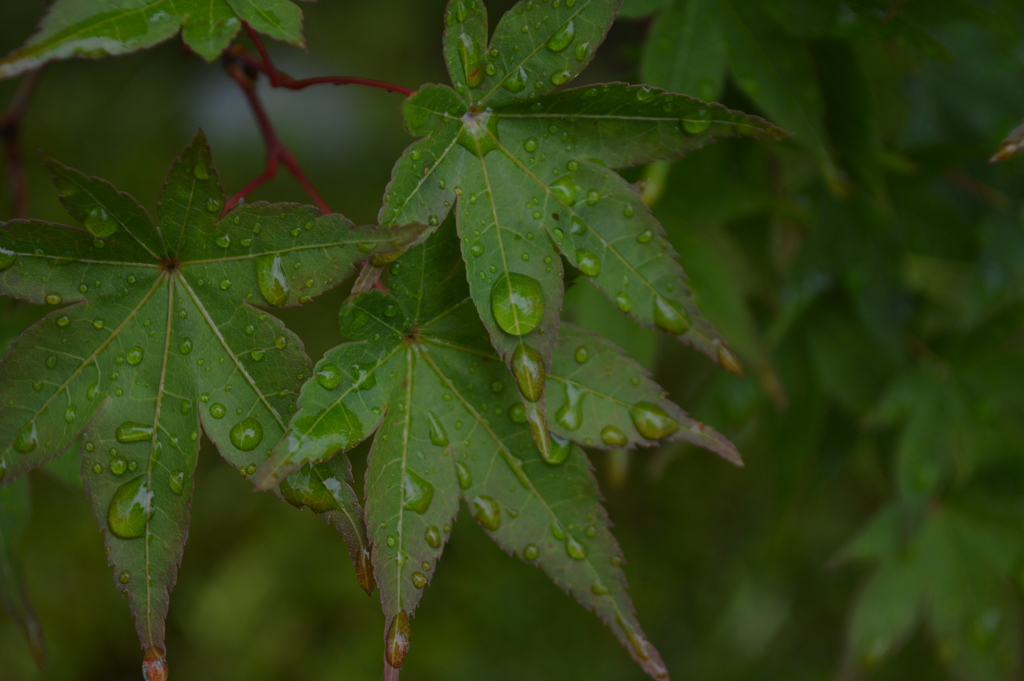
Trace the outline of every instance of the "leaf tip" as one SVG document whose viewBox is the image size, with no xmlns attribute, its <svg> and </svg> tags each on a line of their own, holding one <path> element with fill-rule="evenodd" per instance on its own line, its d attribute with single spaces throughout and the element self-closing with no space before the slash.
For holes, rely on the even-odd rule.
<svg viewBox="0 0 1024 681">
<path fill-rule="evenodd" d="M 356 574 L 357 580 L 360 586 L 368 595 L 372 595 L 376 583 L 373 573 L 373 568 L 369 549 L 365 547 L 361 549 L 356 561 Z"/>
<path fill-rule="evenodd" d="M 147 681 L 167 681 L 169 674 L 169 667 L 163 650 L 154 646 L 147 649 L 142 666 L 143 678 Z"/>
<path fill-rule="evenodd" d="M 397 679 L 399 670 L 409 649 L 411 631 L 408 616 L 404 608 L 393 617 L 387 630 L 385 644 L 385 679 Z"/>
</svg>

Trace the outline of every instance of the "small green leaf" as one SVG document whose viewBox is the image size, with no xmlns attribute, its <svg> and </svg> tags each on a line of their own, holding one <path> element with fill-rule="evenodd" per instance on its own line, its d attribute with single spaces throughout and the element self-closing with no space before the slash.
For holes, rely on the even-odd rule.
<svg viewBox="0 0 1024 681">
<path fill-rule="evenodd" d="M 0 60 L 0 78 L 11 77 L 36 68 L 52 60 L 79 57 L 95 58 L 132 52 L 161 42 L 181 31 L 184 43 L 209 62 L 216 59 L 227 46 L 245 21 L 255 29 L 277 39 L 303 46 L 301 10 L 290 0 L 133 0 L 118 2 L 107 0 L 57 0 L 44 18 L 39 31 L 23 46 Z"/>
<path fill-rule="evenodd" d="M 621 569 L 621 554 L 611 535 L 589 464 L 579 448 L 558 434 L 583 441 L 615 427 L 625 439 L 621 444 L 648 446 L 661 439 L 688 439 L 738 462 L 734 447 L 718 434 L 687 418 L 636 365 L 606 340 L 564 324 L 546 382 L 586 393 L 581 425 L 555 430 L 547 457 L 537 450 L 514 376 L 492 349 L 471 301 L 452 218 L 425 244 L 411 249 L 389 267 L 391 296 L 372 290 L 350 301 L 342 311 L 342 331 L 353 340 L 329 351 L 317 367 L 317 376 L 360 362 L 359 372 L 340 371 L 338 382 L 307 381 L 287 434 L 260 474 L 260 486 L 273 486 L 289 472 L 350 448 L 376 431 L 369 459 L 366 508 L 375 574 L 388 624 L 388 665 L 398 667 L 408 646 L 406 626 L 434 572 L 462 499 L 479 524 L 505 549 L 543 568 L 552 579 L 605 621 L 649 674 L 661 679 L 667 672 L 634 618 Z M 605 366 L 615 371 L 617 383 L 602 391 Z"/>
<path fill-rule="evenodd" d="M 812 56 L 806 45 L 789 37 L 764 14 L 764 9 L 755 4 L 721 0 L 722 29 L 728 46 L 729 60 L 733 74 L 741 89 L 778 123 L 793 132 L 795 139 L 815 153 L 827 178 L 834 186 L 839 184 L 839 172 L 832 159 L 823 118 L 823 109 Z"/>
<path fill-rule="evenodd" d="M 641 68 L 641 76 L 645 82 L 672 92 L 685 93 L 710 102 L 719 97 L 724 83 L 727 66 L 727 54 L 718 14 L 721 10 L 718 0 L 674 0 L 656 19 L 646 42 Z"/>
<path fill-rule="evenodd" d="M 0 250 L 6 266 L 0 273 L 0 292 L 34 302 L 61 306 L 23 334 L 0 363 L 0 460 L 6 484 L 65 451 L 81 433 L 84 483 L 102 528 L 117 586 L 129 599 L 144 647 L 163 649 L 164 618 L 186 535 L 200 425 L 233 467 L 251 477 L 284 433 L 286 417 L 294 408 L 298 386 L 312 375 L 300 341 L 276 319 L 257 308 L 301 305 L 340 283 L 370 254 L 394 251 L 416 236 L 418 228 L 357 228 L 339 214 L 321 215 L 317 209 L 291 204 L 250 204 L 220 217 L 225 198 L 201 133 L 171 168 L 161 194 L 158 227 L 135 201 L 103 182 L 51 162 L 57 186 L 68 210 L 86 229 L 20 220 L 0 225 Z M 360 512 L 348 484 L 348 470 L 318 471 L 337 501 L 315 509 L 348 538 L 356 565 L 365 564 L 366 539 L 358 530 Z"/>
<path fill-rule="evenodd" d="M 973 516 L 951 505 L 933 509 L 917 532 L 907 541 L 900 536 L 904 528 L 890 520 L 895 514 L 883 514 L 857 543 L 872 552 L 881 563 L 863 590 L 851 614 L 847 640 L 857 660 L 864 666 L 875 666 L 900 647 L 919 619 L 926 618 L 943 660 L 963 678 L 997 681 L 1005 678 L 1014 665 L 1016 644 L 1020 635 L 1020 624 L 1008 613 L 1009 574 L 1022 558 L 1020 531 Z"/>
</svg>

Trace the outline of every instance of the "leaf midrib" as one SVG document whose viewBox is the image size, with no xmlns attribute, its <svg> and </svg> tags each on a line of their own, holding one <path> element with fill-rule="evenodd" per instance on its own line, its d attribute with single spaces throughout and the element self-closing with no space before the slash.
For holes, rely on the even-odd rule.
<svg viewBox="0 0 1024 681">
<path fill-rule="evenodd" d="M 547 512 L 550 518 L 564 527 L 568 525 L 562 522 L 551 506 L 540 494 L 534 485 L 532 480 L 518 463 L 515 458 L 485 420 L 432 359 L 428 350 L 421 345 L 419 353 L 438 377 L 452 392 L 479 425 L 491 438 L 497 444 L 502 457 L 519 480 L 529 482 L 529 490 L 533 496 Z M 616 598 L 608 597 L 619 620 L 628 621 L 626 615 L 620 607 Z M 600 580 L 600 576 L 588 553 L 583 561 L 590 569 L 593 580 Z"/>
</svg>

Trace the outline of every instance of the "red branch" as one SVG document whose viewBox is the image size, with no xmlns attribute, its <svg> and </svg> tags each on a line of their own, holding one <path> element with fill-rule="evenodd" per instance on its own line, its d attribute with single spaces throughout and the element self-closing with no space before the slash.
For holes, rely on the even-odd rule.
<svg viewBox="0 0 1024 681">
<path fill-rule="evenodd" d="M 225 206 L 224 215 L 250 193 L 275 177 L 282 163 L 296 179 L 321 210 L 330 213 L 330 209 L 313 187 L 290 150 L 279 140 L 256 92 L 256 81 L 259 73 L 265 74 L 273 87 L 300 90 L 316 84 L 363 85 L 400 93 L 406 96 L 413 94 L 413 90 L 377 80 L 355 77 L 323 77 L 303 79 L 296 79 L 276 69 L 265 47 L 257 34 L 248 24 L 244 24 L 247 34 L 259 53 L 258 58 L 238 45 L 233 46 L 225 56 L 225 65 L 229 74 L 240 85 L 254 113 L 267 147 L 265 170 L 233 196 Z"/>
<path fill-rule="evenodd" d="M 241 87 L 257 120 L 266 145 L 266 162 L 264 171 L 230 198 L 224 209 L 224 214 L 231 210 L 241 200 L 257 188 L 275 177 L 280 165 L 284 165 L 323 212 L 330 213 L 331 209 L 318 194 L 302 170 L 298 162 L 292 153 L 279 139 L 270 121 L 256 92 L 256 84 L 255 75 L 244 65 L 233 59 L 230 53 L 226 60 L 226 66 L 229 74 Z"/>
<path fill-rule="evenodd" d="M 381 89 L 390 92 L 396 92 L 406 96 L 412 95 L 415 91 L 394 84 L 378 80 L 356 77 L 321 77 L 301 79 L 296 79 L 276 69 L 258 34 L 246 23 L 245 28 L 249 37 L 259 53 L 261 59 L 257 60 L 251 55 L 243 52 L 237 56 L 242 59 L 250 66 L 266 74 L 270 79 L 272 86 L 276 88 L 282 87 L 294 90 L 300 90 L 313 85 L 324 84 L 347 85 L 359 85 Z"/>
<path fill-rule="evenodd" d="M 24 218 L 27 212 L 27 193 L 19 139 L 19 135 L 23 116 L 42 73 L 41 68 L 28 74 L 17 90 L 9 108 L 0 120 L 0 136 L 6 149 L 8 183 L 10 188 L 13 217 Z"/>
</svg>

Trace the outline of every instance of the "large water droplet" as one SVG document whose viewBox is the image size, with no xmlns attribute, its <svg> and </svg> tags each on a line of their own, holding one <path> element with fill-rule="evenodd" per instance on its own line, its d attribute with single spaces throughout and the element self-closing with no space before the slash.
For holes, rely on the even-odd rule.
<svg viewBox="0 0 1024 681">
<path fill-rule="evenodd" d="M 317 515 L 340 509 L 340 505 L 332 491 L 336 489 L 340 490 L 341 482 L 333 477 L 322 479 L 312 466 L 307 465 L 289 476 L 280 483 L 280 490 L 287 501 L 297 507 L 307 506 Z"/>
<path fill-rule="evenodd" d="M 427 413 L 429 423 L 430 439 L 433 444 L 440 447 L 445 447 L 450 443 L 445 429 L 443 425 L 433 412 L 429 411 Z"/>
<path fill-rule="evenodd" d="M 509 408 L 508 412 L 509 416 L 513 422 L 522 424 L 527 422 L 526 407 L 521 403 L 516 403 Z"/>
<path fill-rule="evenodd" d="M 498 502 L 492 497 L 485 495 L 481 495 L 473 499 L 472 504 L 474 509 L 475 517 L 485 529 L 493 532 L 499 529 L 501 522 L 500 508 Z"/>
<path fill-rule="evenodd" d="M 587 347 L 583 345 L 581 345 L 576 348 L 574 355 L 576 361 L 580 364 L 585 364 L 589 357 L 589 351 Z"/>
<path fill-rule="evenodd" d="M 209 412 L 212 417 L 216 419 L 220 419 L 225 416 L 227 411 L 225 406 L 219 403 L 215 403 L 210 406 Z"/>
<path fill-rule="evenodd" d="M 116 432 L 116 439 L 123 444 L 127 444 L 136 442 L 147 441 L 152 438 L 153 430 L 153 426 L 134 422 L 126 421 L 117 427 Z"/>
<path fill-rule="evenodd" d="M 179 347 L 179 351 L 184 355 L 189 355 L 193 348 L 193 341 L 189 338 L 184 338 Z"/>
<path fill-rule="evenodd" d="M 572 441 L 563 439 L 552 433 L 550 437 L 552 443 L 549 456 L 545 457 L 545 462 L 556 465 L 563 463 L 567 460 L 571 452 L 572 445 Z"/>
<path fill-rule="evenodd" d="M 424 538 L 426 542 L 431 548 L 438 549 L 442 543 L 442 536 L 437 526 L 430 525 L 432 526 L 427 527 L 425 531 Z"/>
<path fill-rule="evenodd" d="M 560 52 L 567 48 L 573 40 L 576 34 L 576 28 L 573 20 L 570 20 L 567 24 L 554 33 L 548 41 L 547 44 L 548 49 L 554 52 Z"/>
<path fill-rule="evenodd" d="M 260 291 L 264 298 L 272 307 L 283 307 L 287 302 L 290 289 L 288 281 L 283 269 L 282 261 L 280 255 L 266 255 L 255 258 L 255 265 L 257 272 L 257 280 Z"/>
<path fill-rule="evenodd" d="M 115 535 L 124 539 L 129 539 L 143 536 L 149 519 L 153 512 L 153 494 L 149 491 L 145 475 L 141 475 L 119 486 L 111 498 L 107 516 L 107 527 Z"/>
<path fill-rule="evenodd" d="M 376 386 L 376 379 L 375 366 L 369 363 L 362 363 L 356 362 L 351 365 L 350 369 L 353 380 L 357 385 L 357 390 L 368 390 Z"/>
<path fill-rule="evenodd" d="M 576 560 L 585 560 L 587 553 L 587 549 L 585 545 L 579 542 L 571 533 L 566 536 L 565 544 L 566 550 L 570 557 Z"/>
<path fill-rule="evenodd" d="M 531 561 L 536 560 L 539 556 L 539 550 L 537 546 L 533 544 L 527 544 L 523 551 L 523 555 L 526 560 Z"/>
<path fill-rule="evenodd" d="M 328 390 L 333 390 L 339 385 L 341 378 L 341 370 L 335 365 L 330 363 L 326 363 L 319 368 L 316 372 L 316 379 L 320 386 Z"/>
<path fill-rule="evenodd" d="M 535 329 L 543 317 L 545 303 L 540 282 L 526 275 L 512 272 L 498 278 L 491 291 L 491 309 L 497 323 L 505 332 L 514 335 L 523 335 Z"/>
<path fill-rule="evenodd" d="M 688 114 L 681 119 L 683 129 L 687 132 L 693 134 L 698 134 L 705 131 L 711 126 L 712 118 L 710 110 L 706 108 L 700 108 Z"/>
<path fill-rule="evenodd" d="M 657 440 L 676 432 L 680 426 L 659 406 L 649 402 L 639 402 L 631 408 L 630 413 L 635 426 L 642 436 L 651 440 Z"/>
<path fill-rule="evenodd" d="M 528 75 L 524 67 L 520 66 L 509 73 L 502 83 L 502 87 L 512 93 L 519 93 L 525 89 L 528 81 Z"/>
<path fill-rule="evenodd" d="M 44 299 L 47 304 L 52 305 L 59 305 L 63 299 L 61 294 L 55 292 L 47 294 Z"/>
<path fill-rule="evenodd" d="M 618 428 L 610 425 L 602 429 L 601 434 L 601 439 L 606 445 L 613 446 L 623 446 L 627 444 L 628 440 L 625 434 Z"/>
<path fill-rule="evenodd" d="M 558 540 L 564 540 L 566 537 L 566 531 L 557 520 L 553 520 L 551 524 L 551 528 L 553 536 Z"/>
<path fill-rule="evenodd" d="M 657 327 L 674 334 L 678 335 L 683 333 L 690 328 L 688 316 L 685 311 L 678 309 L 669 301 L 659 296 L 655 296 L 654 303 L 654 320 Z"/>
<path fill-rule="evenodd" d="M 125 358 L 128 363 L 133 366 L 140 364 L 144 356 L 144 350 L 140 347 L 136 346 L 129 350 L 126 354 Z"/>
<path fill-rule="evenodd" d="M 34 422 L 30 422 L 23 427 L 19 432 L 12 446 L 18 452 L 25 454 L 32 452 L 38 445 L 38 433 Z"/>
<path fill-rule="evenodd" d="M 184 489 L 185 475 L 184 471 L 176 470 L 170 473 L 168 480 L 169 487 L 173 493 L 179 496 L 183 494 Z"/>
<path fill-rule="evenodd" d="M 466 490 L 472 485 L 472 472 L 466 464 L 460 461 L 456 462 L 456 467 L 459 484 L 461 489 Z"/>
<path fill-rule="evenodd" d="M 86 228 L 90 233 L 97 237 L 108 237 L 117 231 L 118 225 L 111 217 L 103 207 L 98 206 L 91 209 L 86 215 L 83 221 Z"/>
<path fill-rule="evenodd" d="M 234 425 L 230 432 L 230 439 L 233 445 L 238 449 L 242 451 L 252 451 L 263 441 L 263 430 L 261 425 L 254 417 L 249 417 Z"/>
<path fill-rule="evenodd" d="M 569 82 L 572 78 L 572 74 L 569 70 L 564 70 L 553 73 L 550 79 L 552 84 L 556 86 L 560 86 Z"/>
<path fill-rule="evenodd" d="M 398 614 L 393 618 L 387 632 L 385 655 L 387 663 L 394 668 L 400 667 L 408 651 L 411 632 L 407 612 L 401 609 Z"/>
<path fill-rule="evenodd" d="M 434 495 L 434 486 L 429 482 L 410 469 L 406 469 L 403 478 L 403 488 L 405 500 L 405 507 L 419 514 L 423 514 L 428 510 Z"/>
<path fill-rule="evenodd" d="M 583 419 L 582 404 L 586 392 L 574 384 L 566 382 L 565 387 L 565 402 L 557 412 L 555 417 L 557 423 L 565 429 L 570 431 L 577 430 L 582 424 Z"/>
<path fill-rule="evenodd" d="M 619 309 L 625 312 L 630 312 L 632 305 L 632 301 L 628 294 L 624 292 L 620 292 L 615 296 L 614 300 Z"/>
<path fill-rule="evenodd" d="M 128 464 L 126 459 L 120 456 L 115 456 L 110 463 L 110 472 L 117 476 L 123 475 L 127 470 Z"/>
<path fill-rule="evenodd" d="M 18 257 L 14 252 L 1 248 L 0 249 L 0 272 L 7 270 L 14 265 Z"/>
<path fill-rule="evenodd" d="M 521 343 L 512 354 L 511 367 L 513 374 L 516 379 L 521 392 L 525 398 L 532 402 L 537 402 L 543 394 L 546 377 L 546 370 L 543 358 L 538 350 Z"/>
<path fill-rule="evenodd" d="M 411 576 L 411 581 L 414 587 L 421 589 L 425 587 L 428 581 L 426 575 L 420 572 L 413 572 Z"/>
<path fill-rule="evenodd" d="M 468 113 L 462 117 L 463 125 L 458 137 L 458 142 L 475 156 L 484 157 L 491 151 L 498 149 L 498 117 L 493 115 L 488 111 L 476 114 Z M 439 221 L 436 216 L 432 216 L 436 222 L 431 223 L 434 227 Z"/>
<path fill-rule="evenodd" d="M 132 577 L 131 572 L 127 570 L 123 570 L 119 575 L 119 582 L 126 585 L 130 583 Z"/>
<path fill-rule="evenodd" d="M 567 207 L 572 207 L 576 202 L 576 193 L 577 187 L 575 182 L 569 177 L 563 177 L 556 180 L 549 185 L 549 190 L 559 203 Z"/>
<path fill-rule="evenodd" d="M 475 37 L 465 33 L 458 35 L 457 42 L 457 49 L 464 68 L 467 83 L 470 88 L 477 87 L 482 81 L 484 77 L 484 72 L 480 60 L 480 47 Z"/>
<path fill-rule="evenodd" d="M 595 254 L 585 249 L 577 249 L 576 254 L 578 267 L 583 274 L 589 277 L 596 277 L 601 273 L 602 267 L 601 262 Z"/>
</svg>

